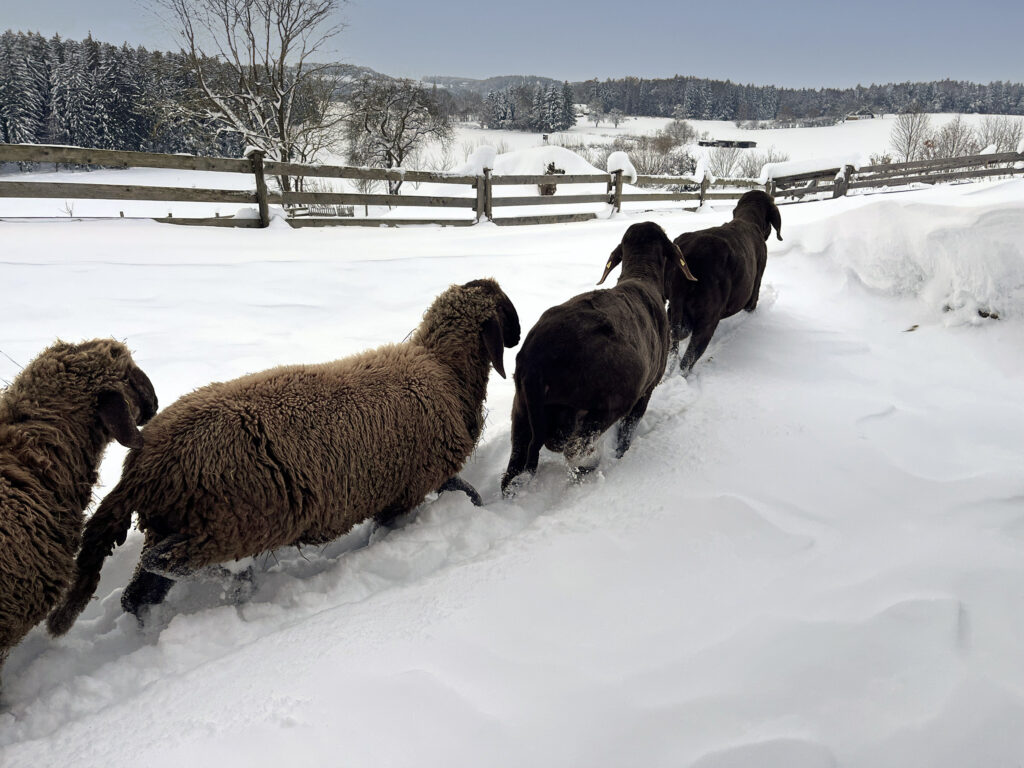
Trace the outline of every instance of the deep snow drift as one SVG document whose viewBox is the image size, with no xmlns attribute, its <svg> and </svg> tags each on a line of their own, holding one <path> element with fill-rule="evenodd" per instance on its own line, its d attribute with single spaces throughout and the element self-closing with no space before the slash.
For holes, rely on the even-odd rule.
<svg viewBox="0 0 1024 768">
<path fill-rule="evenodd" d="M 137 532 L 108 561 L 97 599 L 67 637 L 55 642 L 36 629 L 8 661 L 0 720 L 0 765 L 9 766 L 353 765 L 370 766 L 531 765 L 761 767 L 1016 765 L 1024 755 L 1024 556 L 1024 180 L 782 206 L 784 243 L 771 240 L 760 308 L 725 322 L 689 380 L 672 377 L 658 388 L 630 452 L 575 487 L 558 457 L 543 453 L 539 474 L 516 500 L 501 501 L 497 482 L 507 460 L 512 383 L 492 375 L 485 439 L 464 474 L 485 496 L 481 510 L 456 493 L 430 500 L 395 531 L 360 529 L 324 549 L 283 550 L 262 559 L 259 590 L 246 605 L 224 604 L 215 585 L 179 585 L 143 631 L 121 614 L 118 600 L 141 544 Z M 623 231 L 640 213 L 580 224 L 516 228 L 226 231 L 136 223 L 3 224 L 5 307 L 0 350 L 22 364 L 58 335 L 70 339 L 107 335 L 125 338 L 165 404 L 196 386 L 278 364 L 327 360 L 405 336 L 439 289 L 484 275 L 496 277 L 517 305 L 525 332 L 545 308 L 592 286 Z M 672 235 L 724 222 L 731 204 L 697 213 L 649 213 Z M 123 451 L 110 450 L 98 496 L 115 483 Z M 17 366 L 0 354 L 0 377 L 10 379 Z"/>
</svg>

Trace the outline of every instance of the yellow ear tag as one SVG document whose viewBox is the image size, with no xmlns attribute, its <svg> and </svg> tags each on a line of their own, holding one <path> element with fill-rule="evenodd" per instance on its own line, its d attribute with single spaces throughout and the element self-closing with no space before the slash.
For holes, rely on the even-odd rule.
<svg viewBox="0 0 1024 768">
<path fill-rule="evenodd" d="M 681 267 L 686 268 L 685 260 L 681 259 L 680 260 Z"/>
<path fill-rule="evenodd" d="M 606 265 L 606 269 L 610 269 L 609 270 L 612 268 L 612 264 L 610 260 Z"/>
</svg>

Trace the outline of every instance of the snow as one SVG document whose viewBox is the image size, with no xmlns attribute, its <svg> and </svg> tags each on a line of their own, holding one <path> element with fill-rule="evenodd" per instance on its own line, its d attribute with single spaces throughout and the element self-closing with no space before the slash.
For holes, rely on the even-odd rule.
<svg viewBox="0 0 1024 768">
<path fill-rule="evenodd" d="M 468 175 L 482 176 L 485 169 L 493 169 L 497 151 L 494 146 L 487 145 L 483 145 L 476 148 L 467 160 L 465 164 L 458 169 L 458 173 Z"/>
<path fill-rule="evenodd" d="M 626 152 L 622 151 L 615 151 L 608 156 L 607 163 L 607 171 L 611 174 L 621 170 L 625 178 L 631 183 L 635 184 L 637 179 L 637 173 Z"/>
<path fill-rule="evenodd" d="M 824 170 L 837 167 L 841 169 L 848 165 L 852 165 L 855 169 L 867 164 L 867 159 L 860 151 L 836 153 L 826 156 L 764 164 L 759 181 L 763 184 L 769 180 L 776 178 Z"/>
<path fill-rule="evenodd" d="M 1014 765 L 1024 753 L 1024 664 L 1019 648 L 1024 629 L 1024 444 L 1024 356 L 1024 179 L 782 206 L 784 242 L 772 240 L 758 311 L 727 319 L 688 381 L 672 376 L 657 389 L 630 452 L 573 486 L 559 457 L 543 452 L 539 473 L 515 500 L 501 500 L 497 482 L 508 458 L 512 381 L 491 376 L 484 439 L 463 474 L 484 496 L 480 510 L 459 493 L 432 498 L 393 531 L 361 528 L 323 549 L 285 550 L 258 559 L 258 590 L 244 606 L 225 603 L 218 584 L 180 584 L 142 630 L 120 612 L 119 598 L 142 545 L 137 531 L 108 559 L 96 600 L 65 639 L 51 640 L 38 628 L 13 652 L 4 671 L 0 764 L 10 768 L 68 763 L 76 766 L 481 765 L 867 767 Z M 699 213 L 625 211 L 613 220 L 543 227 L 251 230 L 168 226 L 146 221 L 5 223 L 5 301 L 0 378 L 7 380 L 53 338 L 125 338 L 166 405 L 197 386 L 280 364 L 324 361 L 405 337 L 435 294 L 451 283 L 494 275 L 516 304 L 525 332 L 545 308 L 590 288 L 628 224 L 651 217 L 673 235 L 727 221 L 733 205 L 725 200 Z M 112 447 L 101 469 L 100 497 L 116 482 L 124 450 Z M 548 156 L 507 158 L 516 171 Z M 1000 320 L 981 319 L 975 309 L 998 310 Z"/>
</svg>

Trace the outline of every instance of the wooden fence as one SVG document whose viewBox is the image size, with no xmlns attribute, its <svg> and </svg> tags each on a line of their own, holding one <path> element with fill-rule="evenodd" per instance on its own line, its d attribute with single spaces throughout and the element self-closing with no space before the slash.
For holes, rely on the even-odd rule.
<svg viewBox="0 0 1024 768">
<path fill-rule="evenodd" d="M 169 217 L 155 219 L 167 223 L 235 227 L 267 227 L 272 203 L 293 211 L 300 207 L 313 211 L 318 206 L 388 206 L 466 209 L 466 218 L 384 218 L 304 216 L 287 219 L 292 227 L 329 226 L 372 226 L 412 224 L 470 225 L 485 219 L 500 225 L 551 223 L 597 218 L 595 213 L 548 214 L 528 216 L 495 216 L 494 209 L 530 206 L 558 206 L 601 203 L 620 211 L 623 202 L 681 201 L 702 204 L 705 200 L 738 198 L 745 189 L 760 186 L 754 181 L 738 179 L 714 180 L 664 176 L 639 176 L 635 185 L 662 187 L 661 191 L 623 193 L 622 172 L 566 175 L 495 175 L 487 168 L 478 176 L 408 170 L 390 170 L 266 161 L 262 153 L 254 150 L 244 160 L 52 146 L 0 144 L 0 163 L 47 163 L 114 168 L 139 167 L 194 171 L 211 171 L 245 174 L 253 178 L 253 189 L 244 190 L 36 181 L 0 181 L 0 197 L 82 199 L 248 204 L 258 206 L 258 218 L 210 217 Z M 411 184 L 426 183 L 468 187 L 473 193 L 463 196 L 445 196 L 309 191 L 273 191 L 268 188 L 266 176 L 286 176 L 305 178 L 334 178 L 361 181 L 400 181 Z M 494 195 L 494 187 L 517 185 L 553 185 L 601 184 L 606 189 L 602 193 L 513 196 Z"/>
<path fill-rule="evenodd" d="M 476 175 L 288 163 L 265 161 L 262 151 L 252 151 L 244 160 L 53 146 L 0 144 L 0 163 L 52 163 L 72 166 L 135 167 L 245 174 L 252 178 L 252 190 L 35 181 L 0 181 L 0 198 L 51 198 L 244 204 L 257 206 L 258 217 L 168 217 L 154 219 L 166 223 L 234 227 L 264 227 L 269 224 L 271 203 L 293 212 L 300 207 L 314 211 L 316 206 L 372 206 L 465 209 L 465 218 L 380 218 L 307 215 L 287 218 L 292 227 L 329 226 L 392 226 L 410 224 L 470 225 L 486 219 L 500 225 L 554 223 L 597 218 L 595 213 L 557 213 L 527 216 L 495 216 L 494 209 L 530 206 L 558 206 L 602 203 L 620 211 L 623 203 L 684 202 L 700 205 L 709 200 L 737 199 L 745 190 L 763 187 L 750 179 L 719 179 L 640 175 L 633 186 L 659 188 L 651 191 L 623 192 L 623 172 L 565 175 L 494 175 L 489 168 Z M 800 202 L 824 194 L 840 197 L 855 189 L 889 190 L 910 185 L 1024 174 L 1024 153 L 1004 153 L 860 167 L 848 166 L 772 178 L 763 188 L 774 197 Z M 307 191 L 270 191 L 266 176 L 309 178 L 334 178 L 358 181 L 395 181 L 460 186 L 472 191 L 464 196 Z M 517 185 L 581 185 L 605 185 L 602 193 L 511 196 L 494 195 L 494 187 Z"/>
<path fill-rule="evenodd" d="M 834 198 L 847 195 L 851 189 L 892 191 L 896 188 L 916 184 L 926 184 L 1024 174 L 1024 153 L 1005 153 L 968 156 L 855 167 L 850 165 L 773 178 L 766 184 L 766 189 L 774 198 L 793 198 L 799 202 L 813 195 L 826 194 Z"/>
</svg>

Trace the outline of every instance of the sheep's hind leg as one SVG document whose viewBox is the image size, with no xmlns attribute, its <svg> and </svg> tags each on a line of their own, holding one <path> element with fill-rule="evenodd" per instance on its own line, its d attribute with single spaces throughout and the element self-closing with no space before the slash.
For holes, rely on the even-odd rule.
<svg viewBox="0 0 1024 768">
<path fill-rule="evenodd" d="M 528 414 L 523 404 L 521 395 L 517 392 L 514 401 L 512 415 L 511 440 L 512 445 L 510 458 L 501 482 L 502 497 L 507 498 L 514 496 L 519 484 L 514 481 L 525 471 L 532 476 L 536 471 L 539 460 L 540 443 L 533 434 Z"/>
<path fill-rule="evenodd" d="M 653 390 L 639 399 L 629 413 L 621 420 L 618 431 L 616 450 L 616 458 L 620 459 L 629 448 L 633 440 L 638 422 L 645 413 Z"/>
<path fill-rule="evenodd" d="M 482 506 L 482 500 L 479 494 L 473 486 L 457 475 L 449 479 L 440 487 L 438 492 L 453 491 L 462 491 L 467 495 L 474 506 Z"/>
<path fill-rule="evenodd" d="M 580 420 L 577 430 L 576 435 L 567 442 L 564 453 L 566 460 L 571 464 L 570 475 L 570 480 L 575 483 L 580 483 L 587 476 L 597 469 L 600 462 L 600 456 L 596 448 L 599 439 L 609 426 L 607 416 L 604 412 L 589 412 Z"/>
<path fill-rule="evenodd" d="M 690 339 L 689 344 L 682 358 L 680 369 L 680 374 L 685 377 L 691 372 L 695 364 L 705 352 L 717 328 L 718 322 L 716 321 L 709 327 L 705 327 L 698 332 L 694 332 Z"/>
<path fill-rule="evenodd" d="M 751 297 L 747 304 L 745 305 L 744 310 L 748 312 L 753 312 L 756 308 L 758 303 L 762 277 L 759 276 L 756 281 L 755 285 L 753 288 Z"/>
</svg>

